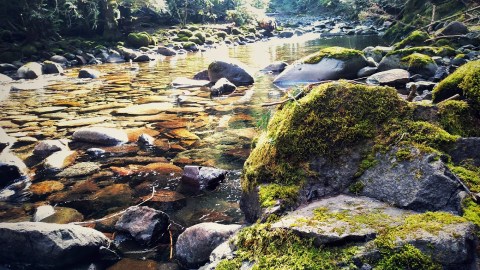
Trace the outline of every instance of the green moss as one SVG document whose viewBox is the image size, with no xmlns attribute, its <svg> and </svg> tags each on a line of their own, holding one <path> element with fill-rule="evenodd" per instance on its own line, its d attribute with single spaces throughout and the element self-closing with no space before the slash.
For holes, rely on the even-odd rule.
<svg viewBox="0 0 480 270">
<path fill-rule="evenodd" d="M 467 102 L 461 101 L 452 100 L 450 101 L 443 102 L 438 105 L 439 111 L 439 121 L 442 127 L 447 131 L 452 134 L 457 135 L 464 137 L 476 137 L 480 136 L 480 118 L 476 115 L 479 115 L 471 108 Z"/>
<path fill-rule="evenodd" d="M 427 40 L 431 38 L 429 34 L 423 31 L 417 30 L 415 30 L 407 37 L 401 41 L 395 44 L 395 49 L 401 49 L 406 47 L 407 46 L 419 46 L 424 44 L 426 40 Z"/>
<path fill-rule="evenodd" d="M 197 38 L 203 43 L 200 44 L 202 44 L 206 41 L 206 37 L 205 33 L 204 33 L 200 31 L 197 31 L 193 33 L 193 36 Z"/>
<path fill-rule="evenodd" d="M 145 47 L 154 42 L 152 38 L 148 33 L 144 32 L 139 32 L 141 33 L 130 33 L 127 38 L 127 43 L 131 46 L 136 48 Z"/>
<path fill-rule="evenodd" d="M 448 98 L 456 94 L 469 98 L 472 104 L 475 108 L 480 107 L 480 60 L 475 60 L 477 61 L 472 61 L 458 68 L 455 72 L 451 74 L 437 85 L 434 89 L 432 93 L 434 102 L 439 102 Z"/>
<path fill-rule="evenodd" d="M 307 57 L 303 59 L 303 62 L 309 64 L 314 64 L 318 63 L 324 58 L 329 58 L 341 60 L 345 60 L 350 59 L 354 57 L 363 56 L 362 52 L 357 50 L 340 47 L 330 47 L 328 48 L 322 49 L 318 52 Z"/>
<path fill-rule="evenodd" d="M 367 170 L 372 167 L 373 167 L 378 164 L 378 162 L 375 158 L 375 155 L 372 153 L 368 155 L 360 162 L 359 168 L 356 174 L 355 173 L 355 177 L 359 177 Z M 357 193 L 358 192 L 354 192 L 350 191 L 353 193 Z"/>
<path fill-rule="evenodd" d="M 194 36 L 189 38 L 188 37 L 188 42 L 190 42 L 200 45 L 201 45 L 205 42 L 202 41 L 198 38 Z"/>
<path fill-rule="evenodd" d="M 193 47 L 196 46 L 196 43 L 192 42 L 188 41 L 190 42 L 186 42 L 182 43 L 183 48 L 188 49 Z"/>
<path fill-rule="evenodd" d="M 191 37 L 193 36 L 193 32 L 191 30 L 185 29 L 180 29 L 177 33 L 178 36 L 181 37 Z"/>
<path fill-rule="evenodd" d="M 228 34 L 224 31 L 219 31 L 215 33 L 216 36 L 220 38 L 224 39 L 226 38 Z"/>
<path fill-rule="evenodd" d="M 461 166 L 449 166 L 449 169 L 468 186 L 471 191 L 476 193 L 480 192 L 480 169 L 476 168 L 478 169 L 474 171 Z"/>
<path fill-rule="evenodd" d="M 463 59 L 467 56 L 465 54 L 457 54 L 454 59 Z"/>
<path fill-rule="evenodd" d="M 240 269 L 238 266 L 244 261 L 256 262 L 253 269 L 286 269 L 299 270 L 304 269 L 321 270 L 328 270 L 339 269 L 339 265 L 351 265 L 353 256 L 358 253 L 359 248 L 355 246 L 331 247 L 316 247 L 311 240 L 304 239 L 289 231 L 281 229 L 272 229 L 269 224 L 258 224 L 244 229 L 240 231 L 235 241 L 237 247 L 236 256 L 233 260 L 227 261 L 222 261 L 217 269 L 222 269 L 226 270 L 235 269 Z"/>
<path fill-rule="evenodd" d="M 242 264 L 242 263 L 240 260 L 236 259 L 232 260 L 224 260 L 219 263 L 216 267 L 215 269 L 218 270 L 237 270 L 241 268 Z"/>
<path fill-rule="evenodd" d="M 426 122 L 419 121 L 415 122 L 407 122 L 405 131 L 407 137 L 404 141 L 408 141 L 423 145 L 436 149 L 441 149 L 457 141 L 459 136 L 452 135 L 439 127 L 433 124 Z"/>
<path fill-rule="evenodd" d="M 463 216 L 464 218 L 473 223 L 478 227 L 480 227 L 480 205 L 479 205 L 470 198 L 467 198 L 463 203 L 463 212 L 464 210 Z"/>
<path fill-rule="evenodd" d="M 397 161 L 401 162 L 402 161 L 408 161 L 412 160 L 415 156 L 415 154 L 413 153 L 411 148 L 407 147 L 406 148 L 402 148 L 398 149 L 395 155 L 397 160 Z"/>
<path fill-rule="evenodd" d="M 276 184 L 269 184 L 260 186 L 259 191 L 259 199 L 262 207 L 271 207 L 276 205 L 278 200 L 282 200 L 285 206 L 289 206 L 293 205 L 296 201 L 299 195 L 299 186 L 283 186 Z"/>
<path fill-rule="evenodd" d="M 452 47 L 446 46 L 439 47 L 427 46 L 422 46 L 420 47 L 414 47 L 405 49 L 395 50 L 388 53 L 387 56 L 392 55 L 397 55 L 401 57 L 404 57 L 410 55 L 414 53 L 418 53 L 430 56 L 452 56 L 456 55 L 456 51 Z"/>
<path fill-rule="evenodd" d="M 401 59 L 401 63 L 406 65 L 410 68 L 422 68 L 430 64 L 434 64 L 433 60 L 430 56 L 418 53 L 413 53 L 413 54 L 406 56 Z"/>
<path fill-rule="evenodd" d="M 407 244 L 398 250 L 393 250 L 387 254 L 386 253 L 378 263 L 375 268 L 379 270 L 397 270 L 412 269 L 435 270 L 439 270 L 443 269 L 441 265 L 437 263 L 433 262 L 432 258 L 428 256 L 423 253 L 418 249 L 411 245 Z"/>
</svg>

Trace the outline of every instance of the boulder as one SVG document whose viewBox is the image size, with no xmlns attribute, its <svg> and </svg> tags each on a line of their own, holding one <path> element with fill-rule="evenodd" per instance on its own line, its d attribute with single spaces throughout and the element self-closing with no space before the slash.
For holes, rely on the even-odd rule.
<svg viewBox="0 0 480 270">
<path fill-rule="evenodd" d="M 451 35 L 464 35 L 468 33 L 469 33 L 468 27 L 463 24 L 463 23 L 456 21 L 449 23 L 446 27 L 440 30 L 437 34 L 438 35 L 448 36 Z"/>
<path fill-rule="evenodd" d="M 189 165 L 184 167 L 183 176 L 182 174 L 181 183 L 185 185 L 193 188 L 199 191 L 199 190 L 212 189 L 216 187 L 220 182 L 224 181 L 227 173 L 227 171 L 210 167 L 205 167 Z"/>
<path fill-rule="evenodd" d="M 236 90 L 236 86 L 225 78 L 220 78 L 211 89 L 211 93 L 213 96 L 217 96 L 227 94 L 229 94 L 235 91 Z"/>
<path fill-rule="evenodd" d="M 82 128 L 78 130 L 73 133 L 72 137 L 74 141 L 79 141 L 86 142 L 103 145 L 116 145 L 123 144 L 128 142 L 128 136 L 126 132 L 120 129 L 100 127 L 85 127 L 87 128 Z"/>
<path fill-rule="evenodd" d="M 211 81 L 215 83 L 222 78 L 226 78 L 229 81 L 237 86 L 250 85 L 254 83 L 253 76 L 241 65 L 230 62 L 218 61 L 214 61 L 209 65 L 208 70 L 208 74 Z"/>
<path fill-rule="evenodd" d="M 150 57 L 146 54 L 143 54 L 139 55 L 133 59 L 133 62 L 146 62 L 150 61 Z"/>
<path fill-rule="evenodd" d="M 227 240 L 213 250 L 209 257 L 209 263 L 198 269 L 201 270 L 215 270 L 219 263 L 223 260 L 233 259 L 234 258 L 234 254 L 236 247 L 231 243 Z"/>
<path fill-rule="evenodd" d="M 43 74 L 42 70 L 43 70 L 42 64 L 34 62 L 30 62 L 20 67 L 17 71 L 17 75 L 19 78 L 30 79 L 34 79 L 42 75 Z"/>
<path fill-rule="evenodd" d="M 6 75 L 0 73 L 0 83 L 5 83 L 12 82 L 13 80 L 13 79 Z"/>
<path fill-rule="evenodd" d="M 211 252 L 222 243 L 228 239 L 232 235 L 241 228 L 241 225 L 225 225 L 214 223 L 201 223 L 186 229 L 178 238 L 176 245 L 176 256 L 181 266 L 188 268 L 197 268 L 208 262 Z"/>
<path fill-rule="evenodd" d="M 43 157 L 47 157 L 48 156 L 54 152 L 65 150 L 69 150 L 68 144 L 68 140 L 45 140 L 40 142 L 34 147 L 33 154 L 37 156 Z"/>
<path fill-rule="evenodd" d="M 331 47 L 323 49 L 316 53 L 302 59 L 289 66 L 274 79 L 274 84 L 285 87 L 297 84 L 301 84 L 318 82 L 326 80 L 349 79 L 357 78 L 358 71 L 367 66 L 367 62 L 362 52 L 355 50 L 338 47 Z"/>
<path fill-rule="evenodd" d="M 102 74 L 98 71 L 93 69 L 88 68 L 84 68 L 79 71 L 78 78 L 86 78 L 95 79 L 100 77 L 101 75 Z"/>
<path fill-rule="evenodd" d="M 44 61 L 43 64 L 43 70 L 44 74 L 59 74 L 64 72 L 64 71 L 61 65 L 55 62 L 51 61 Z"/>
<path fill-rule="evenodd" d="M 409 82 L 410 74 L 408 71 L 401 69 L 393 69 L 391 70 L 385 71 L 374 74 L 367 78 L 367 83 L 373 85 L 377 85 L 398 86 L 402 86 Z"/>
<path fill-rule="evenodd" d="M 63 56 L 57 55 L 55 55 L 51 57 L 50 60 L 51 61 L 55 63 L 61 64 L 62 65 L 66 65 L 66 64 L 68 61 L 68 59 Z"/>
<path fill-rule="evenodd" d="M 20 179 L 27 177 L 27 168 L 24 162 L 19 158 L 13 154 L 8 151 L 3 151 L 0 155 L 0 189 L 5 187 Z"/>
<path fill-rule="evenodd" d="M 115 51 L 112 51 L 111 54 L 110 54 L 106 57 L 105 62 L 110 63 L 121 63 L 125 62 L 125 59 L 121 56 L 119 52 Z"/>
<path fill-rule="evenodd" d="M 177 54 L 178 53 L 174 50 L 170 48 L 162 46 L 159 46 L 157 50 L 157 53 L 164 56 L 173 56 Z"/>
<path fill-rule="evenodd" d="M 281 61 L 277 61 L 272 63 L 266 67 L 261 70 L 267 72 L 271 72 L 278 73 L 283 72 L 288 65 L 286 62 Z"/>
<path fill-rule="evenodd" d="M 409 209 L 421 212 L 426 211 L 447 211 L 460 214 L 462 197 L 460 193 L 462 189 L 460 182 L 449 170 L 444 162 L 440 160 L 438 154 L 432 153 L 425 153 L 414 147 L 406 147 L 404 148 L 396 148 L 386 154 L 377 154 L 376 159 L 377 165 L 367 169 L 359 179 L 362 187 L 363 187 L 359 194 L 383 201 L 401 208 Z"/>
<path fill-rule="evenodd" d="M 0 223 L 0 240 L 2 244 L 0 247 L 0 263 L 22 266 L 33 265 L 37 268 L 61 268 L 65 269 L 77 264 L 95 260 L 101 247 L 108 247 L 109 241 L 103 234 L 95 230 L 75 225 L 70 225 L 50 224 L 38 222 L 22 222 L 18 223 Z"/>
<path fill-rule="evenodd" d="M 134 206 L 127 209 L 125 213 L 120 218 L 115 225 L 115 228 L 120 231 L 127 232 L 137 241 L 142 244 L 149 245 L 155 244 L 164 234 L 168 234 L 169 216 L 163 212 L 144 206 Z"/>
</svg>

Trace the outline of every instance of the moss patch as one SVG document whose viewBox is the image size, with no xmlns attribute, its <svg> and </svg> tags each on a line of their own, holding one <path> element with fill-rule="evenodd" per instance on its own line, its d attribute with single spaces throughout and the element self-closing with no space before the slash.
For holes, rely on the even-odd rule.
<svg viewBox="0 0 480 270">
<path fill-rule="evenodd" d="M 407 65 L 409 69 L 410 68 L 421 68 L 426 66 L 430 64 L 434 64 L 434 63 L 433 59 L 429 56 L 424 54 L 418 53 L 413 53 L 413 54 L 406 56 L 401 59 L 401 63 Z"/>
<path fill-rule="evenodd" d="M 259 191 L 260 202 L 262 207 L 271 207 L 277 204 L 277 200 L 282 200 L 287 207 L 295 203 L 298 196 L 299 190 L 299 186 L 283 186 L 276 184 L 269 184 L 260 186 Z"/>
<path fill-rule="evenodd" d="M 480 168 L 475 168 L 475 170 L 470 170 L 464 167 L 460 166 L 449 166 L 449 169 L 468 186 L 471 191 L 476 193 L 480 192 Z"/>
<path fill-rule="evenodd" d="M 430 39 L 430 38 L 429 34 L 423 31 L 417 30 L 415 30 L 403 40 L 395 44 L 395 49 L 401 49 L 406 47 L 407 46 L 419 46 L 424 44 L 426 40 Z"/>
<path fill-rule="evenodd" d="M 387 56 L 392 55 L 397 55 L 401 57 L 404 57 L 410 55 L 414 53 L 418 53 L 430 56 L 454 56 L 456 55 L 456 51 L 452 47 L 446 46 L 439 47 L 427 46 L 421 46 L 419 47 L 414 47 L 405 49 L 395 50 L 388 53 Z"/>
<path fill-rule="evenodd" d="M 469 99 L 472 105 L 476 108 L 480 108 L 480 60 L 475 60 L 477 61 L 472 61 L 458 68 L 455 72 L 451 74 L 437 85 L 434 89 L 432 93 L 434 102 L 439 102 L 448 98 L 456 94 L 460 94 L 460 95 Z"/>
<path fill-rule="evenodd" d="M 443 128 L 447 131 L 452 134 L 457 135 L 464 137 L 476 137 L 480 136 L 480 119 L 477 114 L 466 101 L 460 101 L 452 100 L 450 101 L 443 102 L 438 105 L 439 111 L 440 123 Z"/>
<path fill-rule="evenodd" d="M 378 262 L 375 269 L 384 270 L 395 270 L 414 269 L 435 270 L 439 270 L 443 269 L 441 265 L 437 263 L 433 262 L 432 258 L 423 253 L 418 249 L 411 245 L 407 244 L 398 250 L 392 251 L 387 254 L 384 254 L 383 258 Z"/>
<path fill-rule="evenodd" d="M 467 198 L 463 203 L 463 208 L 464 214 L 463 212 L 463 217 L 468 220 L 475 224 L 478 227 L 480 227 L 480 205 L 479 205 L 470 198 Z M 477 235 L 479 234 L 477 230 Z"/>
<path fill-rule="evenodd" d="M 153 43 L 153 39 L 152 38 L 148 33 L 144 32 L 139 32 L 141 33 L 130 33 L 127 38 L 127 43 L 131 46 L 137 48 L 143 47 L 147 47 L 148 45 Z"/>
<path fill-rule="evenodd" d="M 322 59 L 327 58 L 342 60 L 346 60 L 351 59 L 355 57 L 363 56 L 363 52 L 357 50 L 340 47 L 330 47 L 328 48 L 322 49 L 318 52 L 307 57 L 303 59 L 303 62 L 309 64 L 314 64 L 319 63 Z"/>
</svg>

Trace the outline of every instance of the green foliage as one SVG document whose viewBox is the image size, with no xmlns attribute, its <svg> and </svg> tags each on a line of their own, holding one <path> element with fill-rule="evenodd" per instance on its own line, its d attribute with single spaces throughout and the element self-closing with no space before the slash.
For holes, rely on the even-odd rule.
<svg viewBox="0 0 480 270">
<path fill-rule="evenodd" d="M 480 109 L 480 60 L 475 60 L 477 61 L 472 61 L 458 68 L 455 72 L 451 74 L 437 85 L 434 89 L 432 93 L 434 102 L 439 102 L 452 96 L 459 93 L 463 97 L 468 98 L 471 103 L 473 108 L 477 110 Z"/>
<path fill-rule="evenodd" d="M 424 254 L 418 249 L 411 245 L 407 244 L 402 247 L 398 250 L 392 250 L 389 254 L 385 255 L 377 264 L 375 269 L 384 270 L 397 270 L 412 269 L 435 270 L 439 270 L 443 269 L 441 265 L 432 261 L 432 258 Z"/>
<path fill-rule="evenodd" d="M 342 60 L 347 60 L 356 57 L 364 56 L 362 52 L 357 50 L 340 47 L 329 47 L 323 49 L 316 53 L 306 57 L 303 61 L 305 63 L 310 64 L 314 64 L 318 63 L 324 58 L 328 58 Z"/>
<path fill-rule="evenodd" d="M 443 102 L 438 105 L 439 111 L 439 121 L 441 125 L 445 130 L 454 135 L 458 135 L 464 137 L 476 137 L 480 136 L 480 119 L 475 111 L 471 107 L 468 103 L 464 101 L 451 100 Z"/>
<path fill-rule="evenodd" d="M 276 205 L 278 200 L 281 200 L 286 207 L 293 205 L 296 201 L 299 194 L 299 186 L 283 186 L 276 184 L 268 184 L 260 186 L 259 191 L 259 200 L 262 207 L 271 207 Z"/>
<path fill-rule="evenodd" d="M 401 41 L 395 44 L 395 49 L 401 49 L 406 47 L 407 46 L 417 46 L 424 45 L 425 41 L 429 39 L 430 38 L 429 34 L 423 31 L 417 30 L 415 30 L 407 37 Z"/>
</svg>

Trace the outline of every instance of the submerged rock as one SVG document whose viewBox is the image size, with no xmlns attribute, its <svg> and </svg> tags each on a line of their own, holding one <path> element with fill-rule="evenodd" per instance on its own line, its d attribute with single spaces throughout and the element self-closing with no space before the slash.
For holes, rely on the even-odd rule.
<svg viewBox="0 0 480 270">
<path fill-rule="evenodd" d="M 193 166 L 185 166 L 183 174 L 181 180 L 182 184 L 186 185 L 198 191 L 206 189 L 211 189 L 216 187 L 219 183 L 225 179 L 227 171 L 219 169 L 209 167 Z"/>
<path fill-rule="evenodd" d="M 83 128 L 78 130 L 73 133 L 72 137 L 74 141 L 90 142 L 91 143 L 103 145 L 116 145 L 123 144 L 128 142 L 128 136 L 126 132 L 120 129 L 109 128 L 99 127 L 89 127 Z"/>
<path fill-rule="evenodd" d="M 253 77 L 246 69 L 246 68 L 238 64 L 231 62 L 218 61 L 214 61 L 209 65 L 208 70 L 208 75 L 211 81 L 215 83 L 222 78 L 226 78 L 229 81 L 237 86 L 250 85 L 254 83 Z"/>
<path fill-rule="evenodd" d="M 0 263 L 23 266 L 32 265 L 41 268 L 64 268 L 77 264 L 95 260 L 101 247 L 107 247 L 110 241 L 101 233 L 92 229 L 74 225 L 67 225 L 51 224 L 36 222 L 21 222 L 19 223 L 0 223 L 0 241 L 3 243 L 0 246 Z"/>
<path fill-rule="evenodd" d="M 212 95 L 217 96 L 222 95 L 229 94 L 235 91 L 236 90 L 236 86 L 225 78 L 222 78 L 216 82 L 214 86 L 212 86 L 211 91 Z"/>
<path fill-rule="evenodd" d="M 266 67 L 262 69 L 262 71 L 271 72 L 279 72 L 277 73 L 283 72 L 288 65 L 286 62 L 281 61 L 277 61 L 277 62 L 272 63 Z"/>
<path fill-rule="evenodd" d="M 162 46 L 159 46 L 157 50 L 157 53 L 165 56 L 173 56 L 177 54 L 178 53 L 174 50 L 170 48 Z"/>
<path fill-rule="evenodd" d="M 156 243 L 163 236 L 168 233 L 169 219 L 168 215 L 163 212 L 144 206 L 135 206 L 127 209 L 117 222 L 115 226 L 116 230 L 127 232 L 139 242 L 146 245 L 151 245 Z"/>
<path fill-rule="evenodd" d="M 350 79 L 356 78 L 359 71 L 368 65 L 366 58 L 361 51 L 337 47 L 332 47 L 323 49 L 316 53 L 306 57 L 299 61 L 289 66 L 279 75 L 275 78 L 274 83 L 280 86 L 286 86 L 324 81 L 325 80 Z"/>
<path fill-rule="evenodd" d="M 188 268 L 197 268 L 207 262 L 212 251 L 218 246 L 225 241 L 232 235 L 241 228 L 241 225 L 223 225 L 215 223 L 201 223 L 188 228 L 179 236 L 176 245 L 176 257 L 182 266 Z"/>
</svg>

